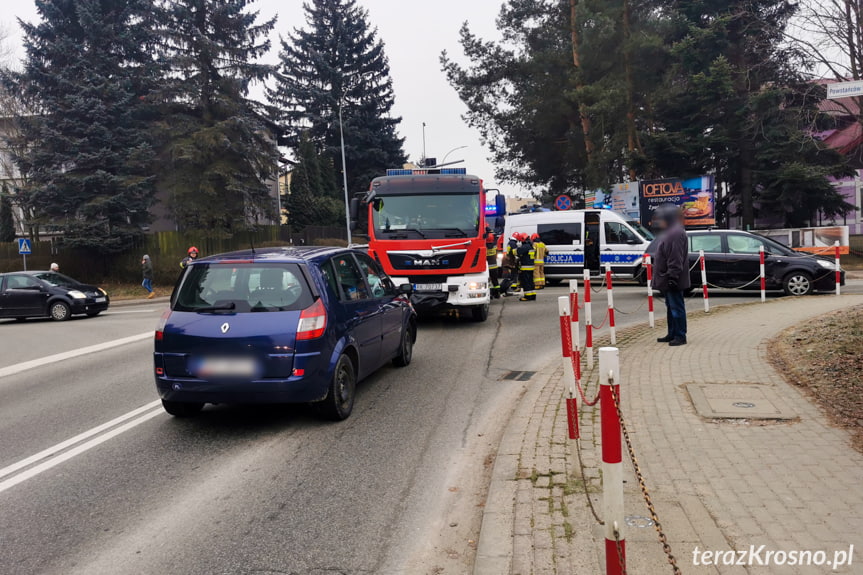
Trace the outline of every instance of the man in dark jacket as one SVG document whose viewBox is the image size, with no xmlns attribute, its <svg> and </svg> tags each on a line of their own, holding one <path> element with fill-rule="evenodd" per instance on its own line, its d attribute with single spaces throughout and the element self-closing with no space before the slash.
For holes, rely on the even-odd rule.
<svg viewBox="0 0 863 575">
<path fill-rule="evenodd" d="M 658 342 L 667 343 L 671 346 L 679 346 L 687 343 L 687 325 L 684 292 L 691 287 L 688 260 L 688 240 L 683 224 L 683 216 L 681 211 L 676 205 L 668 204 L 659 208 L 656 213 L 656 220 L 660 227 L 664 228 L 657 243 L 654 266 L 653 286 L 664 294 L 667 311 L 668 334 L 664 337 L 658 338 Z"/>
</svg>

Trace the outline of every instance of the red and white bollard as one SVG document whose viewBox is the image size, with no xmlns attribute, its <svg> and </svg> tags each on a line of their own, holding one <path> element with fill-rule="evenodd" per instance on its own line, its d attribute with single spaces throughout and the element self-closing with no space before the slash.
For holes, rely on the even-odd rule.
<svg viewBox="0 0 863 575">
<path fill-rule="evenodd" d="M 646 271 L 647 283 L 646 281 L 647 289 L 649 324 L 650 328 L 655 328 L 654 298 L 653 293 L 652 282 L 653 278 L 652 259 L 649 254 L 645 254 L 644 258 Z"/>
<path fill-rule="evenodd" d="M 616 331 L 614 311 L 612 278 L 611 265 L 610 263 L 606 263 L 605 267 L 605 271 L 607 290 L 608 314 L 610 337 L 610 341 L 612 345 L 616 345 Z"/>
<path fill-rule="evenodd" d="M 705 264 L 705 255 L 703 250 L 699 250 L 699 256 L 701 277 L 703 296 L 704 305 L 704 309 L 705 313 L 709 313 L 709 306 L 708 287 L 706 271 Z"/>
<path fill-rule="evenodd" d="M 590 274 L 590 270 L 585 269 L 583 273 L 584 283 L 584 301 L 585 323 L 585 352 L 587 365 L 588 369 L 592 369 L 594 362 L 592 350 L 593 346 L 593 335 L 592 312 Z"/>
<path fill-rule="evenodd" d="M 765 265 L 765 254 L 764 247 L 762 244 L 759 248 L 760 264 L 759 271 L 760 275 L 760 279 L 761 301 L 764 302 L 766 301 L 766 288 Z"/>
<path fill-rule="evenodd" d="M 834 242 L 835 258 L 835 284 L 836 295 L 840 295 L 841 276 L 840 261 L 840 246 L 839 241 Z"/>
<path fill-rule="evenodd" d="M 572 328 L 572 341 L 573 361 L 576 381 L 580 382 L 581 378 L 581 363 L 579 317 L 578 280 L 573 280 L 570 280 L 570 293 L 569 300 L 571 312 Z"/>
<path fill-rule="evenodd" d="M 573 367 L 572 354 L 573 350 L 572 325 L 569 299 L 566 295 L 558 297 L 560 329 L 562 348 L 562 357 L 564 377 L 568 386 L 568 396 L 566 400 L 568 434 L 570 439 L 575 439 L 579 437 L 575 383 L 575 373 Z"/>
<path fill-rule="evenodd" d="M 616 347 L 602 347 L 599 352 L 602 465 L 603 514 L 605 539 L 606 575 L 623 575 L 625 570 L 624 503 L 621 428 L 612 390 L 620 402 L 619 351 Z"/>
</svg>

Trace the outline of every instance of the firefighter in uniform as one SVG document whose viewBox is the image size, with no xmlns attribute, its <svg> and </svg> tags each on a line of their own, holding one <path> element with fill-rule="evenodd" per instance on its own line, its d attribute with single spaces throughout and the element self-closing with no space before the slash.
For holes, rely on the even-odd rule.
<svg viewBox="0 0 863 575">
<path fill-rule="evenodd" d="M 518 277 L 518 269 L 519 265 L 516 251 L 518 247 L 518 243 L 517 234 L 513 234 L 508 242 L 504 252 L 504 258 L 503 262 L 504 272 L 504 279 L 502 283 L 502 290 L 503 295 L 509 295 L 509 290 L 517 287 Z"/>
<path fill-rule="evenodd" d="M 545 286 L 545 278 L 544 269 L 545 259 L 548 253 L 548 249 L 537 233 L 534 233 L 531 237 L 535 253 L 534 258 L 534 282 L 536 290 L 542 290 Z"/>
<path fill-rule="evenodd" d="M 501 288 L 499 283 L 500 273 L 500 269 L 497 257 L 497 239 L 491 228 L 486 226 L 486 243 L 487 261 L 491 286 L 490 287 L 491 297 L 497 299 L 501 297 Z"/>
<path fill-rule="evenodd" d="M 520 265 L 519 280 L 520 285 L 523 291 L 523 295 L 519 301 L 536 301 L 536 294 L 534 286 L 534 279 L 535 255 L 534 248 L 527 234 L 521 234 L 521 244 L 517 250 L 517 254 Z"/>
</svg>

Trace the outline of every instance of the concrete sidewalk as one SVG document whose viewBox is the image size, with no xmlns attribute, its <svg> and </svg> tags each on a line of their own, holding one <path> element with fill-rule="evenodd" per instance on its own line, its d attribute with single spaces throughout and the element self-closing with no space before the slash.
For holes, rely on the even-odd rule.
<svg viewBox="0 0 863 575">
<path fill-rule="evenodd" d="M 617 338 L 620 350 L 622 411 L 659 518 L 682 573 L 783 574 L 863 573 L 863 455 L 851 449 L 848 433 L 833 427 L 821 410 L 766 362 L 767 341 L 788 327 L 852 305 L 863 304 L 863 296 L 811 296 L 730 307 L 690 315 L 690 344 L 675 349 L 655 342 L 665 328 L 632 327 Z M 588 507 L 587 496 L 601 514 L 599 410 L 580 405 L 582 473 L 576 443 L 567 438 L 562 369 L 550 365 L 541 380 L 523 397 L 501 443 L 484 512 L 474 575 L 605 573 L 603 532 Z M 629 575 L 672 573 L 627 456 L 624 452 L 627 558 Z M 847 552 L 853 543 L 853 564 L 840 567 L 757 565 L 768 551 L 823 551 L 831 561 L 835 552 Z M 728 399 L 751 398 L 761 408 L 773 409 L 790 419 L 720 418 L 696 413 Z M 765 547 L 743 566 L 694 565 L 694 550 L 745 551 Z M 596 393 L 598 375 L 585 376 L 588 397 Z M 549 318 L 549 330 L 556 330 L 556 318 Z M 557 346 L 557 335 L 545 341 Z"/>
</svg>

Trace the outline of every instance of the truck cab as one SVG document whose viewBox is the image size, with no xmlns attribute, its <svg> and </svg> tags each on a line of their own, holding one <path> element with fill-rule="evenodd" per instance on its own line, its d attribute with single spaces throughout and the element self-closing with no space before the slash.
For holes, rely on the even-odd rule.
<svg viewBox="0 0 863 575">
<path fill-rule="evenodd" d="M 368 206 L 368 253 L 379 263 L 396 284 L 411 284 L 413 288 L 412 302 L 419 311 L 446 308 L 469 309 L 474 320 L 483 321 L 487 318 L 490 294 L 485 242 L 485 192 L 480 178 L 467 174 L 463 168 L 439 169 L 389 170 L 387 175 L 372 180 L 369 193 L 364 195 L 360 202 Z M 358 215 L 358 206 L 351 209 Z"/>
</svg>

